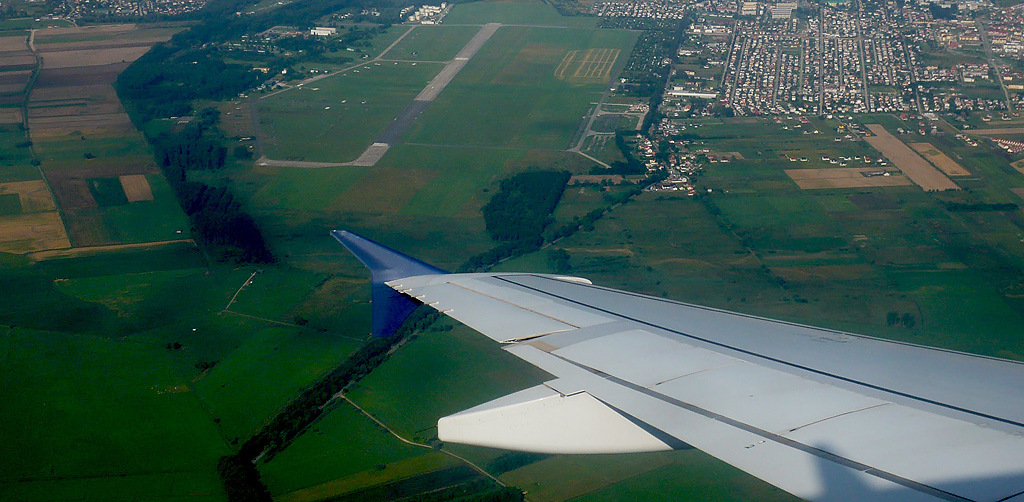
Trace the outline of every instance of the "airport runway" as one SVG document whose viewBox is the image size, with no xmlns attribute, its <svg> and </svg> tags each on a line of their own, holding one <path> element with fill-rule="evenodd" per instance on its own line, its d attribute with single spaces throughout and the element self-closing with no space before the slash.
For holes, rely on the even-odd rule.
<svg viewBox="0 0 1024 502">
<path fill-rule="evenodd" d="M 454 78 L 495 32 L 502 26 L 498 23 L 490 23 L 483 26 L 480 30 L 441 71 L 437 74 L 402 112 L 377 138 L 374 143 L 356 160 L 345 165 L 372 166 L 384 155 L 390 146 L 399 142 L 418 117 L 427 107 Z"/>
</svg>

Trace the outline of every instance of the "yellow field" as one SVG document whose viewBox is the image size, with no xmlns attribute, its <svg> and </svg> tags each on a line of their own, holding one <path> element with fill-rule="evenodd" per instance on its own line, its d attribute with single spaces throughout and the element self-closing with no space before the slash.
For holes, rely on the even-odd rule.
<svg viewBox="0 0 1024 502">
<path fill-rule="evenodd" d="M 868 168 L 843 168 L 815 169 L 785 169 L 786 174 L 803 189 L 850 188 L 886 186 L 903 186 L 911 184 L 910 180 L 898 172 L 890 171 L 890 176 L 864 176 L 864 172 L 880 171 Z"/>
<path fill-rule="evenodd" d="M 949 178 L 926 161 L 897 138 L 888 132 L 881 124 L 866 124 L 866 126 L 875 136 L 866 136 L 864 140 L 894 163 L 898 168 L 925 191 L 960 190 L 959 186 L 952 182 Z"/>
<path fill-rule="evenodd" d="M 55 211 L 56 207 L 52 196 L 44 181 L 40 180 L 33 180 L 29 181 L 0 183 L 0 194 L 9 194 L 14 193 L 18 194 L 23 213 Z"/>
<path fill-rule="evenodd" d="M 18 123 L 22 122 L 21 112 L 20 108 L 0 108 L 0 123 Z"/>
<path fill-rule="evenodd" d="M 119 176 L 120 181 L 128 202 L 145 201 L 150 201 L 154 200 L 151 188 L 147 180 L 145 175 L 139 174 L 133 175 L 123 175 Z"/>
<path fill-rule="evenodd" d="M 0 252 L 15 253 L 21 254 L 39 250 L 65 248 L 70 247 L 70 243 L 60 216 L 57 212 L 40 212 L 0 217 Z"/>
<path fill-rule="evenodd" d="M 944 172 L 947 176 L 969 176 L 971 173 L 948 156 L 929 143 L 910 143 L 909 146 L 919 153 L 923 157 Z"/>
<path fill-rule="evenodd" d="M 619 49 L 588 49 L 584 51 L 577 50 L 569 51 L 555 70 L 554 75 L 561 80 L 574 79 L 587 79 L 604 80 L 609 78 L 615 62 L 620 54 Z"/>
</svg>

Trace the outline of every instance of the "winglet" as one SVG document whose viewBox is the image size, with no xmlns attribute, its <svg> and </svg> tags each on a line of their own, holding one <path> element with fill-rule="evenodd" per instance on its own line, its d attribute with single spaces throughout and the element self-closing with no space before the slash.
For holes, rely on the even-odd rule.
<svg viewBox="0 0 1024 502">
<path fill-rule="evenodd" d="M 343 230 L 335 230 L 330 233 L 372 272 L 372 331 L 375 336 L 391 336 L 418 305 L 415 301 L 387 286 L 385 282 L 406 277 L 423 275 L 446 274 L 444 270 L 432 266 L 353 233 Z"/>
</svg>

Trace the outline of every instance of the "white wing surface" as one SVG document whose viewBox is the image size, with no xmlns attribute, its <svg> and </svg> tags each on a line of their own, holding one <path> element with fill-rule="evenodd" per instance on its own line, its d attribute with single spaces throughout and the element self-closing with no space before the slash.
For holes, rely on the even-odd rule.
<svg viewBox="0 0 1024 502">
<path fill-rule="evenodd" d="M 554 376 L 551 381 L 439 420 L 440 440 L 547 453 L 612 453 L 695 447 L 800 497 L 813 501 L 888 500 L 1024 501 L 1024 364 L 771 320 L 598 287 L 583 279 L 531 274 L 429 274 L 387 279 L 385 285 L 460 321 L 502 344 L 504 349 Z"/>
</svg>

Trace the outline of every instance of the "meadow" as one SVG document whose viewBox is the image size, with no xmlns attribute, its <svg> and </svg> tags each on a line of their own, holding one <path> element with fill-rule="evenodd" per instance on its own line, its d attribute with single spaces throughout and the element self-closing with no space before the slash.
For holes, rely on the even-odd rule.
<svg viewBox="0 0 1024 502">
<path fill-rule="evenodd" d="M 597 27 L 597 18 L 581 16 L 575 17 L 563 17 L 552 7 L 546 3 L 525 1 L 496 1 L 494 2 L 476 2 L 457 5 L 444 20 L 445 24 L 480 24 L 491 23 L 516 24 L 543 26 L 559 26 L 589 28 Z"/>
<path fill-rule="evenodd" d="M 410 132 L 408 141 L 412 143 L 540 149 L 565 149 L 590 103 L 599 100 L 605 82 L 582 84 L 556 78 L 556 70 L 570 51 L 594 48 L 620 49 L 620 57 L 626 57 L 636 35 L 622 30 L 562 29 L 505 26 L 499 29 L 456 78 L 423 114 Z"/>
<path fill-rule="evenodd" d="M 353 161 L 414 98 L 443 66 L 435 63 L 380 62 L 349 70 L 340 74 L 261 99 L 259 105 L 260 125 L 263 133 L 268 139 L 264 145 L 265 154 L 273 159 L 336 162 Z"/>
<path fill-rule="evenodd" d="M 412 27 L 412 31 L 408 34 L 397 44 L 381 56 L 385 60 L 425 61 L 441 62 L 451 60 L 480 29 L 476 26 L 422 25 Z"/>
</svg>

